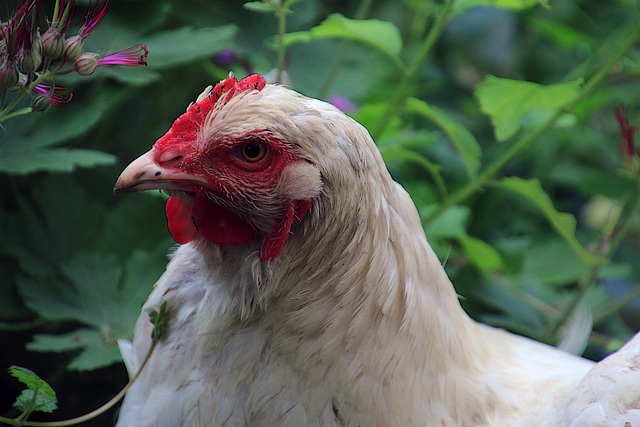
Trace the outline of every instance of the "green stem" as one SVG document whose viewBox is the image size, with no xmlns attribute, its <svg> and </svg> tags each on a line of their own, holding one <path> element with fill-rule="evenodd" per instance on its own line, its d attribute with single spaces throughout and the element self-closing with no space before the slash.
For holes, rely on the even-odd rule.
<svg viewBox="0 0 640 427">
<path fill-rule="evenodd" d="M 636 284 L 634 287 L 627 292 L 621 297 L 613 301 L 598 312 L 593 316 L 593 323 L 596 324 L 606 318 L 612 314 L 616 313 L 635 299 L 640 297 L 640 284 Z"/>
<path fill-rule="evenodd" d="M 342 43 L 341 47 L 336 56 L 329 72 L 319 92 L 318 97 L 321 99 L 325 99 L 328 95 L 328 93 L 335 79 L 347 53 L 353 43 L 353 42 L 349 40 Z M 353 19 L 360 20 L 365 18 L 369 11 L 374 0 L 363 0 L 360 4 L 356 13 Z"/>
<path fill-rule="evenodd" d="M 383 132 L 390 121 L 397 113 L 406 98 L 410 88 L 414 85 L 420 69 L 424 63 L 443 30 L 450 17 L 455 0 L 446 0 L 441 11 L 439 13 L 436 20 L 428 33 L 421 47 L 420 51 L 411 64 L 408 71 L 402 79 L 381 120 L 373 135 L 375 141 Z"/>
<path fill-rule="evenodd" d="M 0 124 L 6 120 L 11 117 L 10 113 L 18 104 L 24 96 L 30 93 L 36 86 L 49 77 L 49 73 L 44 73 L 46 74 L 41 75 L 28 85 L 28 87 L 20 90 L 19 92 L 9 105 L 1 110 L 0 111 Z M 20 114 L 25 114 L 24 112 Z"/>
<path fill-rule="evenodd" d="M 7 120 L 17 116 L 29 114 L 33 111 L 31 107 L 24 107 L 24 108 L 8 114 L 2 117 L 0 117 L 0 123 L 2 123 Z"/>
<path fill-rule="evenodd" d="M 49 422 L 42 422 L 22 421 L 21 417 L 14 419 L 0 417 L 0 422 L 7 424 L 18 426 L 52 427 L 62 427 L 76 425 L 90 420 L 102 414 L 110 409 L 121 400 L 138 378 L 149 360 L 158 342 L 157 340 L 153 340 L 151 345 L 138 371 L 134 376 L 119 393 L 106 403 L 97 409 L 86 414 L 78 417 L 66 420 Z"/>
<path fill-rule="evenodd" d="M 602 239 L 601 248 L 603 248 L 603 256 L 610 259 L 626 235 L 633 220 L 640 211 L 640 176 L 636 176 L 636 190 L 631 199 L 626 205 L 626 209 L 621 212 L 614 230 L 610 236 L 606 236 Z M 579 283 L 580 290 L 554 327 L 551 333 L 555 333 L 561 329 L 592 287 L 596 283 L 604 264 L 599 264 L 592 267 L 587 277 Z"/>
<path fill-rule="evenodd" d="M 288 12 L 287 1 L 285 0 L 280 2 L 280 4 L 276 10 L 276 14 L 278 21 L 278 50 L 277 81 L 282 83 L 282 78 L 284 70 L 285 54 L 284 38 L 286 31 L 286 15 Z"/>
<path fill-rule="evenodd" d="M 477 177 L 455 192 L 428 218 L 423 222 L 426 227 L 453 205 L 459 204 L 489 182 L 505 165 L 524 151 L 545 132 L 555 124 L 557 120 L 594 90 L 608 75 L 611 69 L 633 46 L 640 37 L 640 26 L 636 20 L 630 25 L 632 33 L 616 46 L 617 50 L 609 54 L 609 59 L 607 65 L 603 67 L 588 80 L 579 94 L 569 101 L 541 126 L 532 132 L 525 135 L 512 145 L 506 151 L 487 166 Z M 628 27 L 620 32 L 630 31 Z"/>
</svg>

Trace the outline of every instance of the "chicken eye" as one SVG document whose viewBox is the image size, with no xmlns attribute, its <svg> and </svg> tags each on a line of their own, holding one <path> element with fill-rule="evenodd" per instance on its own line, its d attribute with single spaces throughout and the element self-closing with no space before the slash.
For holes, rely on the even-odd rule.
<svg viewBox="0 0 640 427">
<path fill-rule="evenodd" d="M 257 142 L 251 142 L 241 147 L 241 154 L 244 160 L 254 163 L 259 161 L 265 157 L 267 151 L 266 147 L 263 143 Z"/>
</svg>

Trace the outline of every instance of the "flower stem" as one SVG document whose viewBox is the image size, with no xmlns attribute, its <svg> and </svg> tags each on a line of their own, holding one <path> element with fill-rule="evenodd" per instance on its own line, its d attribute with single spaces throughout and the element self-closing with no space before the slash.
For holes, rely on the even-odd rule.
<svg viewBox="0 0 640 427">
<path fill-rule="evenodd" d="M 376 140 L 383 132 L 390 121 L 397 113 L 407 96 L 409 90 L 416 81 L 418 73 L 449 20 L 453 9 L 454 0 L 446 0 L 433 25 L 426 36 L 419 53 L 414 59 L 407 72 L 402 79 L 381 120 L 377 128 L 373 134 L 373 139 Z"/>
<path fill-rule="evenodd" d="M 608 75 L 610 71 L 618 62 L 633 46 L 640 37 L 640 27 L 636 19 L 619 32 L 622 33 L 631 32 L 622 42 L 615 46 L 617 50 L 608 53 L 608 60 L 605 66 L 599 69 L 586 83 L 580 93 L 570 100 L 540 127 L 522 137 L 512 145 L 501 155 L 490 163 L 477 177 L 455 192 L 439 206 L 439 208 L 422 223 L 426 227 L 446 211 L 450 207 L 460 203 L 469 197 L 486 184 L 509 162 L 525 150 L 545 132 L 555 124 L 557 120 L 593 91 Z"/>
<path fill-rule="evenodd" d="M 285 54 L 286 50 L 284 44 L 284 38 L 286 31 L 286 14 L 288 13 L 288 9 L 287 5 L 288 1 L 282 0 L 276 10 L 276 14 L 278 21 L 278 54 L 277 77 L 277 82 L 282 82 L 282 78 L 284 70 L 285 62 Z"/>
<path fill-rule="evenodd" d="M 604 257 L 610 259 L 626 235 L 633 220 L 640 211 L 640 174 L 635 179 L 635 191 L 620 214 L 616 225 L 610 235 L 602 237 L 600 247 Z M 587 277 L 580 282 L 579 286 L 580 290 L 553 328 L 552 333 L 555 333 L 561 329 L 581 302 L 585 296 L 597 281 L 604 264 L 599 264 L 592 267 Z"/>
<path fill-rule="evenodd" d="M 39 76 L 25 88 L 20 90 L 19 92 L 9 105 L 1 110 L 0 111 L 0 123 L 1 123 L 10 118 L 19 115 L 26 114 L 31 111 L 25 111 L 25 109 L 22 109 L 16 112 L 17 113 L 10 114 L 11 112 L 18 104 L 24 96 L 32 91 L 36 86 L 49 77 L 49 72 Z M 31 110 L 29 106 L 29 110 Z"/>
<path fill-rule="evenodd" d="M 98 408 L 84 415 L 74 418 L 66 420 L 49 422 L 42 422 L 22 421 L 21 417 L 14 419 L 0 417 L 0 422 L 3 423 L 18 426 L 51 427 L 62 427 L 76 425 L 90 420 L 102 414 L 110 409 L 123 398 L 126 393 L 139 377 L 157 345 L 158 341 L 154 339 L 137 373 L 130 380 L 121 391 L 105 404 Z"/>
<path fill-rule="evenodd" d="M 345 58 L 348 51 L 354 42 L 350 40 L 343 42 L 338 52 L 323 84 L 319 92 L 318 97 L 324 99 L 328 96 L 329 90 L 333 84 L 340 68 Z M 369 11 L 374 0 L 363 0 L 360 4 L 353 19 L 360 20 L 365 18 Z"/>
</svg>

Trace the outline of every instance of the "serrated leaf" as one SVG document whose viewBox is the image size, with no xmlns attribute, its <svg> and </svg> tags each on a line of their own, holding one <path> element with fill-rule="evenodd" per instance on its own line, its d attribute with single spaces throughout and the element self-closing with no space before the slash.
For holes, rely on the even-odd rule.
<svg viewBox="0 0 640 427">
<path fill-rule="evenodd" d="M 549 0 L 456 0 L 453 9 L 453 13 L 457 14 L 469 8 L 479 6 L 503 8 L 514 10 L 521 10 L 529 8 L 539 4 L 548 7 L 549 5 Z"/>
<path fill-rule="evenodd" d="M 26 385 L 29 389 L 45 395 L 54 401 L 57 401 L 55 392 L 46 381 L 42 380 L 36 373 L 31 370 L 23 367 L 12 365 L 8 370 L 9 374 L 20 382 Z"/>
<path fill-rule="evenodd" d="M 36 393 L 36 391 L 29 389 L 24 389 L 13 404 L 13 407 L 21 411 L 29 410 L 31 412 L 40 411 L 38 412 L 52 413 L 56 408 L 57 410 L 56 400 L 52 400 L 49 396 L 41 393 Z M 33 402 L 34 396 L 35 394 L 35 402 Z"/>
<path fill-rule="evenodd" d="M 165 334 L 166 330 L 165 331 L 168 320 L 167 307 L 167 301 L 163 299 L 157 307 L 149 308 L 145 310 L 149 316 L 150 320 L 154 327 L 153 332 L 153 340 L 156 341 L 162 339 Z"/>
<path fill-rule="evenodd" d="M 607 262 L 606 259 L 588 252 L 584 248 L 578 241 L 575 236 L 576 224 L 576 219 L 572 214 L 566 213 L 562 213 L 556 210 L 549 196 L 542 188 L 538 179 L 531 179 L 527 180 L 517 177 L 508 177 L 494 183 L 497 187 L 505 189 L 518 194 L 524 197 L 535 205 L 547 219 L 556 231 L 581 259 L 586 265 L 599 265 Z"/>
<path fill-rule="evenodd" d="M 79 166 L 89 166 L 111 164 L 116 160 L 114 156 L 94 150 L 80 149 L 48 148 L 53 145 L 82 135 L 96 125 L 105 112 L 119 103 L 129 94 L 127 90 L 114 90 L 112 91 L 99 91 L 96 96 L 74 101 L 60 110 L 51 110 L 44 115 L 35 117 L 28 121 L 10 121 L 6 123 L 6 130 L 0 130 L 0 171 L 8 173 L 19 173 L 24 174 L 40 170 L 63 171 L 69 171 Z"/>
<path fill-rule="evenodd" d="M 0 225 L 0 231 L 3 237 L 0 249 L 5 253 L 11 254 L 19 259 L 21 269 L 34 277 L 42 277 L 46 271 L 57 267 L 69 259 L 77 248 L 85 248 L 91 246 L 104 209 L 99 205 L 88 200 L 85 188 L 66 174 L 49 174 L 40 184 L 25 195 L 19 194 L 20 210 L 12 214 L 6 214 Z M 82 209 L 70 209 L 78 206 L 82 206 Z"/>
<path fill-rule="evenodd" d="M 569 82 L 546 86 L 530 82 L 488 76 L 486 80 L 476 87 L 475 94 L 479 101 L 482 111 L 489 116 L 494 126 L 497 139 L 503 141 L 511 137 L 521 128 L 525 115 L 533 110 L 538 109 L 548 110 L 561 108 L 576 97 L 581 91 L 582 79 Z"/>
<path fill-rule="evenodd" d="M 43 170 L 54 172 L 69 172 L 73 170 L 77 167 L 85 167 L 114 164 L 117 159 L 114 155 L 93 150 L 79 149 L 55 148 L 38 148 L 40 149 L 27 150 L 0 155 L 0 172 L 16 174 L 26 174 Z"/>
<path fill-rule="evenodd" d="M 482 270 L 493 272 L 505 269 L 502 258 L 497 250 L 485 242 L 481 240 L 466 234 L 460 234 L 457 238 L 464 249 L 467 256 L 472 263 Z"/>
<path fill-rule="evenodd" d="M 28 414 L 34 411 L 46 412 L 50 413 L 57 408 L 56 404 L 57 400 L 56 393 L 47 382 L 43 380 L 32 371 L 26 368 L 13 365 L 8 370 L 9 374 L 20 382 L 26 385 L 28 389 L 22 391 L 13 405 L 13 407 Z"/>
<path fill-rule="evenodd" d="M 332 14 L 317 26 L 308 31 L 285 34 L 284 45 L 287 46 L 299 42 L 306 42 L 314 39 L 331 38 L 335 37 L 354 41 L 366 44 L 378 50 L 393 60 L 396 64 L 400 65 L 398 57 L 402 50 L 402 40 L 399 30 L 394 24 L 376 19 L 360 20 L 349 19 L 339 14 Z"/>
<path fill-rule="evenodd" d="M 243 4 L 243 7 L 248 10 L 261 13 L 274 13 L 276 9 L 274 5 L 267 3 L 259 1 L 248 2 Z"/>
<path fill-rule="evenodd" d="M 237 31 L 237 27 L 233 25 L 224 25 L 226 26 L 201 28 L 196 29 L 186 26 L 153 34 L 145 39 L 145 45 L 149 51 L 148 64 L 150 68 L 154 70 L 167 68 L 191 62 L 198 59 L 210 57 L 222 50 L 233 47 L 231 40 Z"/>
<path fill-rule="evenodd" d="M 20 153 L 28 154 L 32 150 L 50 146 L 82 135 L 98 122 L 108 109 L 113 107 L 130 95 L 129 90 L 99 90 L 94 96 L 90 96 L 80 100 L 75 99 L 63 109 L 57 110 L 50 110 L 43 115 L 35 117 L 31 120 L 20 123 L 10 121 L 5 125 L 6 131 L 0 131 L 0 162 L 7 156 L 17 157 Z"/>
<path fill-rule="evenodd" d="M 436 107 L 432 106 L 421 100 L 413 98 L 408 98 L 406 104 L 407 111 L 421 115 L 433 122 L 442 129 L 463 159 L 469 175 L 474 177 L 480 165 L 481 150 L 480 146 L 471 133 L 463 126 L 452 118 L 442 110 Z"/>
<path fill-rule="evenodd" d="M 33 341 L 27 344 L 26 348 L 32 351 L 61 353 L 76 350 L 81 350 L 68 365 L 68 369 L 81 371 L 95 369 L 106 366 L 121 360 L 118 348 L 108 330 L 102 332 L 92 329 L 83 328 L 64 335 L 37 334 L 33 336 Z"/>
<path fill-rule="evenodd" d="M 17 278 L 18 289 L 26 305 L 46 319 L 77 321 L 92 328 L 78 330 L 66 335 L 58 336 L 39 335 L 29 348 L 40 351 L 66 351 L 82 348 L 83 350 L 69 365 L 70 369 L 85 370 L 107 365 L 119 359 L 116 342 L 121 338 L 129 338 L 143 303 L 164 266 L 163 246 L 154 253 L 140 250 L 134 252 L 124 265 L 113 255 L 104 255 L 97 253 L 84 253 L 61 265 L 60 269 L 65 280 L 53 280 L 44 286 L 36 280 L 21 276 Z"/>
</svg>

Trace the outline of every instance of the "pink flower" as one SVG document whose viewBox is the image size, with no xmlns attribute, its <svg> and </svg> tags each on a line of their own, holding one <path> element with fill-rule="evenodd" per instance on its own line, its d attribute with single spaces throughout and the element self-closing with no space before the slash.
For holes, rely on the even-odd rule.
<svg viewBox="0 0 640 427">
<path fill-rule="evenodd" d="M 102 58 L 97 59 L 97 66 L 106 65 L 125 65 L 134 66 L 147 65 L 146 59 L 148 54 L 145 44 L 139 44 L 121 52 L 115 53 Z"/>
<path fill-rule="evenodd" d="M 75 60 L 75 71 L 79 74 L 85 76 L 93 74 L 98 66 L 108 66 L 123 65 L 134 66 L 147 65 L 146 60 L 148 53 L 145 45 L 140 44 L 126 50 L 113 54 L 101 58 L 98 54 L 92 53 L 84 53 Z"/>
<path fill-rule="evenodd" d="M 108 0 L 103 4 L 97 3 L 96 7 L 92 11 L 90 2 L 85 20 L 85 22 L 80 33 L 80 38 L 84 40 L 97 26 L 107 13 L 108 9 Z"/>
<path fill-rule="evenodd" d="M 54 86 L 54 87 L 43 84 L 39 84 L 32 90 L 37 94 L 41 94 L 49 97 L 51 104 L 55 107 L 60 107 L 64 104 L 70 102 L 73 97 L 73 93 L 69 92 L 67 99 L 65 96 L 55 92 L 61 90 L 67 90 L 67 88 Z"/>
<path fill-rule="evenodd" d="M 356 106 L 353 102 L 346 97 L 338 94 L 331 94 L 329 97 L 328 102 L 336 107 L 342 111 L 346 113 L 355 110 Z"/>
<path fill-rule="evenodd" d="M 634 135 L 637 130 L 637 128 L 629 125 L 629 123 L 625 115 L 624 108 L 625 107 L 621 106 L 616 109 L 616 116 L 618 120 L 620 126 L 621 134 L 621 142 L 620 149 L 624 156 L 629 158 L 633 156 L 635 150 Z"/>
</svg>

